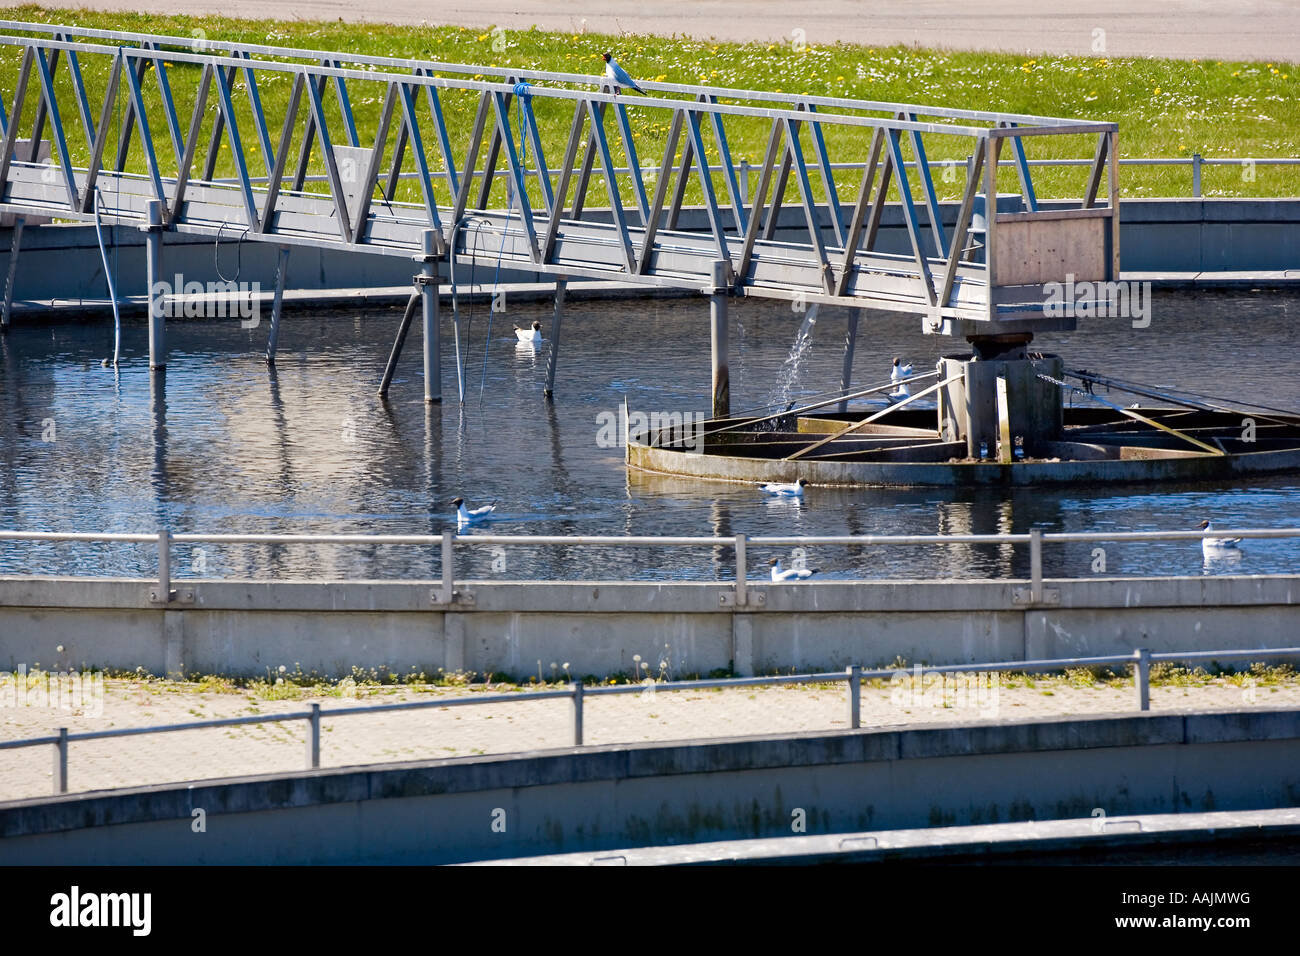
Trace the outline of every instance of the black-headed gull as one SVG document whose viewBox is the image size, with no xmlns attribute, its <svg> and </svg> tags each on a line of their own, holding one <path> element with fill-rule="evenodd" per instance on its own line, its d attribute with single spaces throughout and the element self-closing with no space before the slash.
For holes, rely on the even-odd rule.
<svg viewBox="0 0 1300 956">
<path fill-rule="evenodd" d="M 896 384 L 909 377 L 913 374 L 913 365 L 910 363 L 903 365 L 900 358 L 894 357 L 891 372 L 891 383 Z"/>
<path fill-rule="evenodd" d="M 472 509 L 466 509 L 463 497 L 457 497 L 451 502 L 457 509 L 457 516 L 458 524 L 471 524 L 486 519 L 495 509 L 495 503 Z"/>
<path fill-rule="evenodd" d="M 542 340 L 541 325 L 540 321 L 534 321 L 529 329 L 524 329 L 516 325 L 513 327 L 516 335 L 519 342 L 527 344 L 540 344 Z"/>
<path fill-rule="evenodd" d="M 1242 539 L 1238 538 L 1210 537 L 1203 537 L 1202 542 L 1203 553 L 1219 553 L 1239 550 L 1238 546 Z M 1213 526 L 1209 520 L 1203 520 L 1199 526 L 1202 531 L 1214 531 Z"/>
<path fill-rule="evenodd" d="M 794 483 L 765 483 L 758 486 L 760 491 L 770 495 L 790 497 L 802 497 L 804 488 L 808 483 L 807 479 L 800 478 Z"/>
<path fill-rule="evenodd" d="M 773 558 L 769 563 L 771 570 L 771 581 L 776 582 L 782 582 L 806 579 L 817 573 L 819 569 L 798 568 L 784 569 L 779 558 Z"/>
<path fill-rule="evenodd" d="M 611 54 L 607 52 L 602 55 L 606 64 L 604 76 L 613 82 L 615 96 L 619 93 L 621 87 L 628 87 L 646 95 L 633 78 L 612 58 Z"/>
</svg>

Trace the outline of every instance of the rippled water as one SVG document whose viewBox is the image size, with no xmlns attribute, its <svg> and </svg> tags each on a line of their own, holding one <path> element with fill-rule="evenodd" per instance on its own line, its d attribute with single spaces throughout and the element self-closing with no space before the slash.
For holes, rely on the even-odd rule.
<svg viewBox="0 0 1300 956">
<path fill-rule="evenodd" d="M 1300 524 L 1300 478 L 1292 476 L 1215 485 L 1086 487 L 1007 491 L 809 491 L 804 502 L 767 500 L 749 487 L 649 477 L 625 470 L 621 449 L 600 441 L 602 416 L 615 414 L 625 398 L 633 410 L 691 412 L 706 409 L 709 378 L 707 303 L 692 299 L 643 302 L 569 302 L 554 405 L 544 401 L 545 352 L 516 347 L 509 325 L 549 317 L 545 304 L 518 306 L 495 319 L 483 364 L 487 313 L 480 308 L 468 335 L 467 404 L 458 406 L 451 345 L 442 361 L 446 404 L 425 409 L 416 328 L 386 405 L 374 393 L 400 315 L 396 309 L 289 315 L 282 328 L 277 371 L 262 362 L 266 327 L 245 331 L 233 320 L 171 322 L 165 389 L 151 395 L 145 324 L 127 323 L 119 376 L 99 364 L 111 351 L 111 326 L 66 323 L 13 328 L 0 342 L 0 527 L 28 530 L 154 531 L 163 520 L 175 531 L 439 533 L 454 526 L 449 500 L 461 493 L 473 503 L 499 498 L 497 518 L 487 529 L 501 533 L 728 534 L 938 533 L 1055 530 L 1193 529 L 1203 515 L 1242 528 Z M 1300 408 L 1300 350 L 1294 345 L 1300 298 L 1294 295 L 1165 293 L 1156 296 L 1151 327 L 1140 331 L 1119 320 L 1086 320 L 1076 334 L 1041 336 L 1037 342 L 1073 363 L 1129 380 Z M 436 556 L 414 548 L 260 547 L 178 546 L 174 568 L 180 576 L 302 577 L 431 577 L 439 570 Z M 513 549 L 502 558 L 484 547 L 463 558 L 457 575 L 550 578 L 710 579 L 731 574 L 728 551 Z M 1024 576 L 1028 557 L 1009 548 L 950 546 L 880 550 L 819 549 L 807 559 L 830 577 Z M 750 301 L 733 305 L 732 401 L 736 411 L 771 399 L 802 320 L 785 305 Z M 1241 563 L 1205 568 L 1195 541 L 1106 546 L 1108 574 L 1295 571 L 1300 541 L 1247 542 Z M 0 543 L 0 572 L 152 575 L 153 549 L 126 545 L 34 544 Z M 918 319 L 872 312 L 860 323 L 855 382 L 884 382 L 896 353 L 924 368 L 963 344 L 921 334 Z M 839 378 L 845 312 L 822 308 L 792 397 L 836 387 Z M 1093 548 L 1082 545 L 1045 551 L 1047 575 L 1089 575 Z"/>
</svg>

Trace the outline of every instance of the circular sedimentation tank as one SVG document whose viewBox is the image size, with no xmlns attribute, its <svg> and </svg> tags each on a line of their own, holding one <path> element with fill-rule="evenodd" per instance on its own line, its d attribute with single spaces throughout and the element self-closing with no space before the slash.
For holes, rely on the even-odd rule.
<svg viewBox="0 0 1300 956">
<path fill-rule="evenodd" d="M 1251 475 L 1300 472 L 1300 415 L 1264 410 L 1235 409 L 1217 402 L 1181 399 L 1150 405 L 1124 405 L 1093 390 L 1106 378 L 1065 368 L 1060 356 L 1031 352 L 1021 343 L 984 343 L 971 354 L 942 357 L 933 372 L 915 377 L 911 402 L 838 412 L 826 408 L 651 428 L 628 436 L 626 461 L 631 469 L 698 479 L 743 482 L 791 482 L 802 478 L 815 485 L 873 487 L 1027 486 L 1059 484 L 1220 481 Z M 1067 406 L 1063 397 L 1072 391 L 1096 399 L 1087 405 Z M 1142 394 L 1146 388 L 1129 383 L 1128 391 Z"/>
</svg>

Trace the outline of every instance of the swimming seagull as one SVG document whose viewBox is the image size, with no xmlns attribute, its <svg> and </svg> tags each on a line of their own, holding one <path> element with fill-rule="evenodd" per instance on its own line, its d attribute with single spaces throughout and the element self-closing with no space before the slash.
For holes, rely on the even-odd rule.
<svg viewBox="0 0 1300 956">
<path fill-rule="evenodd" d="M 896 384 L 909 377 L 913 374 L 913 365 L 910 363 L 902 366 L 900 358 L 894 357 L 891 372 L 891 383 Z"/>
<path fill-rule="evenodd" d="M 457 497 L 450 503 L 457 507 L 457 519 L 459 525 L 472 524 L 486 519 L 495 509 L 496 503 L 491 504 L 470 510 L 466 508 L 463 497 Z"/>
<path fill-rule="evenodd" d="M 1235 551 L 1239 550 L 1238 546 L 1242 538 L 1203 537 L 1202 542 L 1203 552 L 1207 554 Z M 1199 526 L 1202 531 L 1210 532 L 1214 530 L 1209 520 L 1203 520 Z"/>
<path fill-rule="evenodd" d="M 769 563 L 771 570 L 771 581 L 776 582 L 783 582 L 808 578 L 819 571 L 819 569 L 798 568 L 783 569 L 779 558 L 773 558 Z"/>
<path fill-rule="evenodd" d="M 783 484 L 779 483 L 765 483 L 758 486 L 760 491 L 771 495 L 789 497 L 802 497 L 804 488 L 808 483 L 807 479 L 800 478 L 796 482 Z"/>
<path fill-rule="evenodd" d="M 516 325 L 513 327 L 516 335 L 519 342 L 532 345 L 540 344 L 542 340 L 541 325 L 540 321 L 534 321 L 529 329 L 523 329 Z"/>
<path fill-rule="evenodd" d="M 602 55 L 606 64 L 604 76 L 613 82 L 615 96 L 620 92 L 620 87 L 628 87 L 648 96 L 622 67 L 612 58 L 610 53 L 606 52 Z"/>
</svg>

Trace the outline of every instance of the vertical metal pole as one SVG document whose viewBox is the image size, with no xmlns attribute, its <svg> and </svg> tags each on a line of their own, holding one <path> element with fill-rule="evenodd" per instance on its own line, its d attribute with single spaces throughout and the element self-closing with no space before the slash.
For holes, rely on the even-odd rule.
<svg viewBox="0 0 1300 956">
<path fill-rule="evenodd" d="M 861 665 L 852 665 L 847 668 L 848 700 L 848 721 L 851 729 L 860 729 L 860 702 L 861 680 Z"/>
<path fill-rule="evenodd" d="M 580 679 L 573 683 L 573 709 L 574 731 L 574 746 L 583 746 L 583 716 L 584 686 Z"/>
<path fill-rule="evenodd" d="M 423 234 L 423 259 L 421 291 L 423 311 L 423 354 L 426 403 L 441 402 L 440 350 L 439 327 L 439 303 L 436 252 L 441 234 L 434 230 L 426 230 Z"/>
<path fill-rule="evenodd" d="M 279 250 L 270 328 L 266 352 L 266 364 L 274 364 L 278 340 L 278 336 L 290 250 L 289 246 L 281 246 Z"/>
<path fill-rule="evenodd" d="M 163 206 L 159 200 L 151 200 L 146 203 L 147 212 L 146 243 L 146 262 L 149 308 L 149 352 L 151 369 L 165 368 L 166 363 L 165 332 L 165 317 L 163 313 L 163 296 L 159 286 L 162 273 L 162 238 Z"/>
<path fill-rule="evenodd" d="M 169 602 L 171 598 L 170 575 L 170 532 L 166 527 L 158 532 L 158 566 L 159 586 L 158 601 L 163 602 Z"/>
<path fill-rule="evenodd" d="M 997 210 L 997 170 L 999 140 L 990 134 L 985 141 L 986 157 L 984 166 L 985 186 L 985 256 L 989 317 L 995 319 L 996 313 L 995 298 L 993 290 L 997 283 L 996 268 L 996 244 L 995 233 Z"/>
<path fill-rule="evenodd" d="M 1030 529 L 1031 589 L 1030 601 L 1036 605 L 1041 602 L 1043 597 L 1042 568 L 1042 534 L 1041 529 Z"/>
<path fill-rule="evenodd" d="M 1201 176 L 1202 172 L 1202 156 L 1198 153 L 1192 154 L 1192 194 L 1194 198 L 1201 198 L 1202 192 Z"/>
<path fill-rule="evenodd" d="M 53 777 L 54 793 L 66 793 L 68 789 L 67 771 L 68 767 L 68 731 L 67 727 L 60 727 L 59 732 L 59 739 L 55 746 Z"/>
<path fill-rule="evenodd" d="M 745 534 L 736 534 L 735 538 L 736 570 L 735 604 L 739 607 L 747 604 L 747 539 Z"/>
<path fill-rule="evenodd" d="M 320 765 L 320 727 L 321 711 L 319 703 L 311 703 L 311 713 L 308 719 L 309 723 L 309 729 L 306 740 L 307 758 L 308 769 L 317 769 Z"/>
<path fill-rule="evenodd" d="M 1146 649 L 1135 650 L 1135 685 L 1138 707 L 1141 712 L 1150 710 L 1149 689 L 1150 661 L 1150 651 Z"/>
<path fill-rule="evenodd" d="M 543 396 L 549 398 L 553 396 L 559 349 L 561 323 L 567 287 L 567 278 L 561 277 L 557 279 L 551 333 L 551 341 L 547 364 L 547 378 Z"/>
<path fill-rule="evenodd" d="M 731 265 L 725 260 L 714 261 L 710 297 L 710 316 L 712 371 L 711 377 L 712 389 L 712 417 L 717 419 L 730 417 L 730 401 L 728 347 L 727 297 L 726 278 Z"/>
<path fill-rule="evenodd" d="M 840 390 L 843 394 L 850 389 L 857 331 L 859 320 L 859 311 L 853 308 L 849 315 L 845 342 L 845 346 L 840 384 Z M 839 404 L 838 409 L 840 413 L 847 413 L 848 399 L 844 398 Z"/>
<path fill-rule="evenodd" d="M 1119 281 L 1121 273 L 1120 240 L 1119 154 L 1118 145 L 1118 131 L 1112 131 L 1105 134 L 1108 138 L 1108 182 L 1111 235 L 1111 269 L 1107 279 Z"/>
<path fill-rule="evenodd" d="M 442 534 L 441 549 L 442 581 L 442 603 L 451 603 L 454 595 L 454 581 L 453 548 L 454 532 L 446 531 Z"/>
<path fill-rule="evenodd" d="M 4 290 L 3 305 L 3 310 L 0 314 L 0 331 L 6 331 L 10 325 L 11 319 L 12 303 L 15 289 L 16 273 L 22 233 L 25 226 L 25 217 L 20 215 L 16 217 L 14 222 L 7 276 Z"/>
<path fill-rule="evenodd" d="M 740 163 L 740 176 L 739 180 L 740 194 L 740 200 L 742 204 L 748 205 L 749 201 L 750 183 L 750 165 L 747 159 L 742 159 Z"/>
</svg>

